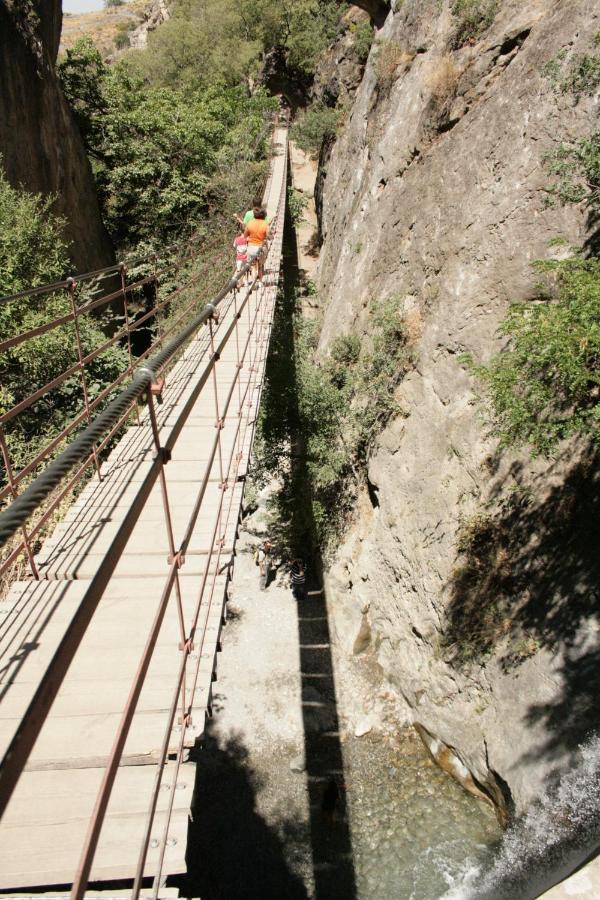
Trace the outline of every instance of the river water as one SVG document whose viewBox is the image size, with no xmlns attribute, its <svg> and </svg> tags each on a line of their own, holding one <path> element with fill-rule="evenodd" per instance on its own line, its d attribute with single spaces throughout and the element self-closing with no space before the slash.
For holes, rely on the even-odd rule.
<svg viewBox="0 0 600 900">
<path fill-rule="evenodd" d="M 467 793 L 433 763 L 417 735 L 410 729 L 392 741 L 376 733 L 350 739 L 343 745 L 347 797 L 358 898 L 367 900 L 437 900 L 458 882 L 466 870 L 483 867 L 491 861 L 493 849 L 502 833 L 492 809 Z"/>
</svg>

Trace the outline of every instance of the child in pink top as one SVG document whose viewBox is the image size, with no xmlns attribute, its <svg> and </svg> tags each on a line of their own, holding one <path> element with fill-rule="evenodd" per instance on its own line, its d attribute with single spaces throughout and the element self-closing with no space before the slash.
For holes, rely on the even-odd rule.
<svg viewBox="0 0 600 900">
<path fill-rule="evenodd" d="M 240 271 L 248 259 L 248 243 L 242 226 L 233 243 L 236 253 L 236 271 Z"/>
</svg>

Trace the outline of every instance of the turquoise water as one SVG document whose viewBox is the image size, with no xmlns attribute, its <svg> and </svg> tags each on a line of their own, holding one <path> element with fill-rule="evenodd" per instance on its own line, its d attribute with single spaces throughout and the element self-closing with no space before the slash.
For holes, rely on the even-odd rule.
<svg viewBox="0 0 600 900">
<path fill-rule="evenodd" d="M 503 834 L 492 809 L 467 793 L 432 762 L 418 737 L 411 730 L 391 743 L 377 735 L 349 739 L 343 746 L 347 795 L 358 896 L 361 900 L 435 900 L 442 897 L 462 876 L 466 870 L 483 866 L 492 859 L 492 849 Z"/>
</svg>

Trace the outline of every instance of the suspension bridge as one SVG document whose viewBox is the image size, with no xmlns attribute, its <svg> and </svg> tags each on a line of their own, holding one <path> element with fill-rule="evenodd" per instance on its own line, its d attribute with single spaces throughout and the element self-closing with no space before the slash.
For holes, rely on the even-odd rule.
<svg viewBox="0 0 600 900">
<path fill-rule="evenodd" d="M 281 256 L 286 195 L 287 123 L 275 123 L 264 201 L 271 222 L 262 284 L 236 276 L 198 312 L 198 275 L 185 287 L 191 297 L 185 326 L 170 325 L 138 358 L 131 354 L 132 333 L 160 310 L 162 300 L 142 316 L 131 315 L 133 293 L 157 282 L 158 272 L 128 284 L 124 267 L 114 267 L 122 286 L 77 305 L 75 281 L 59 285 L 71 297 L 71 309 L 54 321 L 0 341 L 0 353 L 70 322 L 77 340 L 77 357 L 72 367 L 0 416 L 0 442 L 7 483 L 0 496 L 9 505 L 0 515 L 0 538 L 5 542 L 4 571 L 26 557 L 30 575 L 12 584 L 0 606 L 0 738 L 3 760 L 0 775 L 0 888 L 16 895 L 35 885 L 56 896 L 69 887 L 72 897 L 94 896 L 87 888 L 93 882 L 134 879 L 124 896 L 169 897 L 166 876 L 185 872 L 186 840 L 196 770 L 188 755 L 201 739 L 212 698 L 236 539 L 274 311 Z M 74 376 L 81 382 L 82 407 L 70 424 L 20 469 L 13 461 L 4 431 L 10 422 Z M 117 341 L 129 348 L 129 366 L 114 383 L 92 398 L 85 372 L 96 354 Z M 81 344 L 79 324 L 84 314 L 121 302 L 123 326 L 102 348 L 89 352 Z M 48 537 L 48 525 L 68 503 L 68 508 Z M 96 473 L 76 492 L 92 466 Z"/>
</svg>

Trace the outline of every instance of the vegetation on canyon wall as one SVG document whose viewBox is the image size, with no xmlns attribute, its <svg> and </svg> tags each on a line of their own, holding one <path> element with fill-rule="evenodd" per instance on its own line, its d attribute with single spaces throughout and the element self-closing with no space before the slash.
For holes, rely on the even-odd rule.
<svg viewBox="0 0 600 900">
<path fill-rule="evenodd" d="M 302 436 L 302 447 L 292 449 L 292 454 L 300 453 L 311 490 L 311 520 L 315 538 L 324 553 L 334 548 L 354 503 L 358 485 L 364 483 L 366 464 L 377 437 L 393 416 L 403 414 L 396 398 L 396 388 L 412 364 L 409 330 L 398 297 L 392 296 L 372 304 L 369 315 L 369 339 L 363 342 L 355 335 L 341 335 L 333 342 L 326 357 L 317 354 L 318 323 L 305 320 L 297 312 L 291 317 L 288 328 L 274 328 L 273 347 L 255 451 L 256 463 L 254 477 L 259 485 L 275 475 L 284 476 L 290 464 L 290 435 L 286 423 L 292 421 L 292 431 Z M 279 521 L 286 518 L 285 492 L 277 501 L 281 505 Z M 293 369 L 289 368 L 290 353 L 293 357 Z"/>
<path fill-rule="evenodd" d="M 513 304 L 501 326 L 501 333 L 509 339 L 509 346 L 486 365 L 472 367 L 487 389 L 493 430 L 504 446 L 529 445 L 533 453 L 552 454 L 561 440 L 577 435 L 588 436 L 596 446 L 600 443 L 600 375 L 598 371 L 600 356 L 600 261 L 598 257 L 598 218 L 600 214 L 600 133 L 595 122 L 589 135 L 572 143 L 562 143 L 543 159 L 552 181 L 548 188 L 550 202 L 581 203 L 587 210 L 590 236 L 584 249 L 570 259 L 537 262 L 536 267 L 545 277 L 536 301 Z M 568 93 L 576 102 L 583 94 L 593 94 L 600 86 L 600 57 L 598 53 L 574 55 L 570 60 L 565 51 L 545 66 L 544 73 L 557 93 Z M 600 47 L 600 33 L 595 36 L 595 46 Z"/>
</svg>

